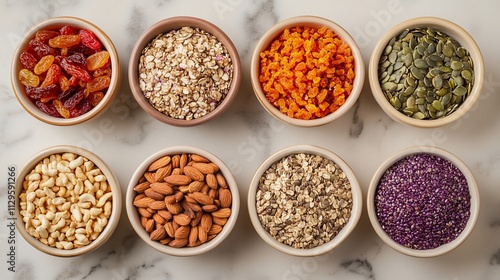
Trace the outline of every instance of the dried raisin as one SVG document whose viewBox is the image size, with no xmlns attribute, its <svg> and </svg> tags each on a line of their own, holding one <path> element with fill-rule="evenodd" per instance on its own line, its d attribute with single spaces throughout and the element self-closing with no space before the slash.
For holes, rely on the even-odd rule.
<svg viewBox="0 0 500 280">
<path fill-rule="evenodd" d="M 35 104 L 41 111 L 50 116 L 56 117 L 60 117 L 60 115 L 56 109 L 52 104 L 48 103 L 44 103 L 38 100 L 35 103 Z"/>
<path fill-rule="evenodd" d="M 48 70 L 53 63 L 54 61 L 54 56 L 52 55 L 46 55 L 40 59 L 34 68 L 34 73 L 37 75 L 41 75 L 39 74 L 43 73 Z"/>
<path fill-rule="evenodd" d="M 71 115 L 71 117 L 77 117 L 82 115 L 88 112 L 92 109 L 92 105 L 91 105 L 89 100 L 88 99 L 84 99 L 83 101 L 70 111 Z"/>
<path fill-rule="evenodd" d="M 61 34 L 58 33 L 60 32 L 49 30 L 38 30 L 35 35 L 35 39 L 41 42 L 46 43 L 51 39 Z"/>
<path fill-rule="evenodd" d="M 70 118 L 71 116 L 70 111 L 64 107 L 62 102 L 61 101 L 56 99 L 51 103 L 55 106 L 54 107 L 63 118 Z"/>
<path fill-rule="evenodd" d="M 93 107 L 96 107 L 104 97 L 104 93 L 100 92 L 94 92 L 90 93 L 88 98 L 90 103 L 91 103 Z"/>
<path fill-rule="evenodd" d="M 73 95 L 78 91 L 78 87 L 73 86 L 71 87 L 70 87 L 66 90 L 59 93 L 58 95 L 58 99 L 62 101 L 64 101 L 69 97 Z"/>
<path fill-rule="evenodd" d="M 79 65 L 85 66 L 87 63 L 87 59 L 83 53 L 76 52 L 72 54 L 67 56 L 67 60 L 72 63 L 81 64 Z"/>
<path fill-rule="evenodd" d="M 74 108 L 84 99 L 85 95 L 85 91 L 82 89 L 78 91 L 70 97 L 64 102 L 64 107 L 70 110 Z"/>
<path fill-rule="evenodd" d="M 105 68 L 99 68 L 94 71 L 93 76 L 96 77 L 103 76 L 108 75 L 106 76 L 111 76 L 112 72 L 111 67 L 107 67 Z"/>
<path fill-rule="evenodd" d="M 39 99 L 53 95 L 57 95 L 57 93 L 59 89 L 57 85 L 53 84 L 46 87 L 36 87 L 26 86 L 26 93 L 28 97 L 35 100 Z"/>
<path fill-rule="evenodd" d="M 49 46 L 53 48 L 68 48 L 76 45 L 80 43 L 80 36 L 76 35 L 60 35 L 58 36 L 53 38 L 49 40 Z"/>
<path fill-rule="evenodd" d="M 48 70 L 45 78 L 41 85 L 41 87 L 46 87 L 52 84 L 54 84 L 58 82 L 60 80 L 61 76 L 61 68 L 56 64 L 52 64 Z"/>
<path fill-rule="evenodd" d="M 106 51 L 101 51 L 92 55 L 87 58 L 87 69 L 91 71 L 93 71 L 104 66 L 109 60 L 110 54 Z"/>
<path fill-rule="evenodd" d="M 32 87 L 36 87 L 38 86 L 40 82 L 39 77 L 29 70 L 27 69 L 21 69 L 19 73 L 19 80 L 23 85 Z"/>
<path fill-rule="evenodd" d="M 68 62 L 67 58 L 63 57 L 62 56 L 60 63 L 61 66 L 68 74 L 73 76 L 85 82 L 89 82 L 93 79 L 92 78 L 88 72 L 80 66 L 72 64 Z"/>
<path fill-rule="evenodd" d="M 63 75 L 61 75 L 59 81 L 60 88 L 62 92 L 63 92 L 69 89 L 70 85 L 70 83 L 68 79 Z"/>
<path fill-rule="evenodd" d="M 21 63 L 24 67 L 25 68 L 32 71 L 38 62 L 34 55 L 32 53 L 24 51 L 20 56 L 20 61 Z"/>
<path fill-rule="evenodd" d="M 89 92 L 101 91 L 102 90 L 108 88 L 110 84 L 110 80 L 111 80 L 109 76 L 100 76 L 95 78 L 87 84 L 87 88 Z"/>
<path fill-rule="evenodd" d="M 68 49 L 68 55 L 70 55 L 76 53 L 81 53 L 85 55 L 87 57 L 97 52 L 94 50 L 82 44 L 78 44 L 80 45 L 77 45 Z"/>
<path fill-rule="evenodd" d="M 97 50 L 101 48 L 101 43 L 96 37 L 94 33 L 90 30 L 86 29 L 83 29 L 79 31 L 79 35 L 81 39 L 82 44 L 94 50 Z"/>
<path fill-rule="evenodd" d="M 61 27 L 59 31 L 61 35 L 75 35 L 77 34 L 77 30 L 74 28 L 68 25 Z"/>
<path fill-rule="evenodd" d="M 57 55 L 58 53 L 55 49 L 44 43 L 35 39 L 32 39 L 29 43 L 29 48 L 32 52 L 34 54 L 38 57 L 38 59 L 44 56 L 49 55 Z"/>
</svg>

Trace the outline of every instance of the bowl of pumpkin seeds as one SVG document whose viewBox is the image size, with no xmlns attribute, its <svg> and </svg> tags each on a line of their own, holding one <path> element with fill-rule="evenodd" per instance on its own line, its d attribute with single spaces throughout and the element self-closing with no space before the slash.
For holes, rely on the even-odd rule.
<svg viewBox="0 0 500 280">
<path fill-rule="evenodd" d="M 481 52 L 477 44 L 468 32 L 458 25 L 448 20 L 434 17 L 419 17 L 402 22 L 389 29 L 378 42 L 370 58 L 368 73 L 371 90 L 375 99 L 385 113 L 395 121 L 417 127 L 429 128 L 442 126 L 454 122 L 469 111 L 478 99 L 481 91 L 484 74 L 484 64 Z"/>
</svg>

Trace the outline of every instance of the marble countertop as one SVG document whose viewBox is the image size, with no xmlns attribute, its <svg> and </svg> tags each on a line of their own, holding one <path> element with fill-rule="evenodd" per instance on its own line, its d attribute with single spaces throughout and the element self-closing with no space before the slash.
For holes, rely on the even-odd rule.
<svg viewBox="0 0 500 280">
<path fill-rule="evenodd" d="M 49 1 L 1 0 L 0 5 L 0 182 L 0 279 L 305 279 L 429 279 L 433 280 L 500 279 L 500 120 L 499 108 L 500 74 L 500 56 L 495 52 L 500 44 L 498 33 L 500 1 L 431 1 L 381 0 L 363 1 L 277 0 L 273 1 L 213 0 L 181 1 L 177 0 L 121 1 L 53 0 Z M 293 127 L 280 122 L 269 115 L 255 98 L 249 80 L 250 56 L 259 37 L 276 22 L 294 16 L 306 14 L 326 17 L 340 24 L 353 35 L 361 48 L 366 66 L 375 43 L 389 27 L 410 18 L 429 15 L 446 18 L 460 25 L 473 36 L 483 52 L 486 74 L 482 96 L 472 112 L 457 122 L 441 128 L 422 129 L 405 126 L 391 120 L 380 108 L 372 96 L 367 81 L 357 104 L 347 115 L 328 125 L 312 128 Z M 220 246 L 205 254 L 193 257 L 175 257 L 159 253 L 140 240 L 129 223 L 124 208 L 120 222 L 112 238 L 97 250 L 85 256 L 63 259 L 46 255 L 34 249 L 15 231 L 15 272 L 8 271 L 10 230 L 7 209 L 7 195 L 8 167 L 14 167 L 18 170 L 30 156 L 42 149 L 57 144 L 69 144 L 83 146 L 98 154 L 116 174 L 124 192 L 134 170 L 146 158 L 161 148 L 177 145 L 190 145 L 205 149 L 219 156 L 232 170 L 239 186 L 242 203 L 238 221 L 232 233 Z M 249 221 L 246 200 L 248 186 L 254 171 L 273 152 L 293 144 L 314 144 L 331 150 L 341 157 L 354 169 L 365 195 L 370 179 L 379 165 L 392 154 L 406 147 L 417 145 L 432 145 L 446 149 L 461 158 L 471 169 L 479 185 L 481 197 L 480 215 L 475 229 L 467 240 L 457 249 L 440 257 L 421 259 L 405 256 L 386 246 L 371 228 L 365 209 L 355 231 L 338 247 L 326 255 L 307 258 L 289 256 L 276 251 L 259 238 Z M 163 18 L 180 15 L 197 16 L 213 22 L 226 32 L 238 48 L 243 66 L 243 80 L 240 92 L 228 111 L 217 119 L 196 127 L 180 128 L 163 124 L 146 114 L 133 99 L 127 79 L 123 80 L 120 94 L 111 108 L 97 119 L 73 127 L 55 127 L 40 122 L 25 112 L 15 98 L 10 85 L 10 64 L 14 50 L 22 35 L 39 21 L 58 15 L 71 15 L 88 19 L 102 28 L 113 40 L 119 52 L 123 69 L 127 68 L 129 54 L 137 38 L 148 27 Z"/>
</svg>

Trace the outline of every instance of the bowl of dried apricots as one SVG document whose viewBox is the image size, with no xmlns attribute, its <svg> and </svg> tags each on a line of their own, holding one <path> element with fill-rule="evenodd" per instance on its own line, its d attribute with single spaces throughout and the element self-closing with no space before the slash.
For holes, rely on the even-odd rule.
<svg viewBox="0 0 500 280">
<path fill-rule="evenodd" d="M 120 63 L 117 52 L 110 38 L 99 27 L 88 21 L 80 18 L 65 16 L 48 19 L 34 26 L 21 40 L 14 54 L 11 67 L 11 81 L 14 92 L 18 100 L 25 110 L 37 119 L 49 124 L 64 126 L 77 124 L 88 120 L 105 111 L 109 106 L 116 95 L 121 81 Z"/>
<path fill-rule="evenodd" d="M 267 111 L 275 117 L 285 122 L 298 126 L 310 127 L 323 125 L 331 122 L 346 113 L 355 103 L 360 94 L 364 82 L 365 70 L 361 52 L 355 41 L 346 30 L 331 20 L 314 16 L 299 16 L 286 19 L 276 24 L 261 37 L 253 53 L 251 64 L 251 78 L 253 90 L 259 101 Z"/>
</svg>

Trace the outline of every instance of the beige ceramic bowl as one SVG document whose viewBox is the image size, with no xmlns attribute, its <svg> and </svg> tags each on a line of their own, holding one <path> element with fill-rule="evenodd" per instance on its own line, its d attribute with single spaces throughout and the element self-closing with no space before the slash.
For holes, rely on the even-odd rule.
<svg viewBox="0 0 500 280">
<path fill-rule="evenodd" d="M 150 246 L 158 251 L 168 255 L 179 256 L 192 256 L 205 253 L 215 248 L 225 240 L 231 232 L 237 220 L 240 204 L 238 187 L 234 178 L 230 170 L 223 161 L 214 155 L 204 150 L 195 147 L 187 146 L 176 146 L 163 149 L 153 154 L 143 161 L 131 177 L 126 193 L 126 211 L 133 228 L 140 238 Z M 147 170 L 149 165 L 156 160 L 167 155 L 179 155 L 184 154 L 197 154 L 202 156 L 219 166 L 220 171 L 223 175 L 227 183 L 232 194 L 231 214 L 226 223 L 223 227 L 221 232 L 213 239 L 198 246 L 190 247 L 175 248 L 168 245 L 163 245 L 159 242 L 150 240 L 150 234 L 141 226 L 141 217 L 136 206 L 133 205 L 134 198 L 136 197 L 137 193 L 134 189 L 140 179 Z"/>
<path fill-rule="evenodd" d="M 19 171 L 16 181 L 15 195 L 17 200 L 15 216 L 16 218 L 16 228 L 24 239 L 32 246 L 40 251 L 50 255 L 61 257 L 68 257 L 79 256 L 94 251 L 106 242 L 110 238 L 117 226 L 120 218 L 122 206 L 121 191 L 118 181 L 111 171 L 101 159 L 96 155 L 90 151 L 74 146 L 62 145 L 44 149 L 30 158 L 22 167 Z M 78 248 L 67 250 L 49 246 L 44 244 L 28 233 L 25 227 L 25 223 L 23 217 L 20 213 L 20 201 L 19 196 L 23 188 L 23 183 L 26 177 L 43 159 L 55 154 L 62 154 L 68 152 L 85 157 L 95 163 L 95 165 L 101 169 L 102 173 L 106 176 L 112 195 L 111 199 L 112 203 L 111 215 L 108 220 L 107 224 L 97 238 L 88 245 Z M 72 213 L 70 218 L 75 219 Z"/>
<path fill-rule="evenodd" d="M 104 31 L 89 21 L 75 17 L 66 16 L 62 17 L 56 17 L 43 21 L 34 27 L 23 37 L 14 53 L 11 68 L 11 81 L 12 87 L 17 98 L 26 111 L 39 120 L 49 124 L 63 126 L 78 124 L 84 122 L 97 116 L 107 110 L 118 93 L 121 80 L 121 72 L 118 54 L 111 40 Z M 31 100 L 27 96 L 23 85 L 19 82 L 18 77 L 19 72 L 22 68 L 20 61 L 20 55 L 27 47 L 30 40 L 35 37 L 35 33 L 39 30 L 44 29 L 56 30 L 66 25 L 79 29 L 88 29 L 92 31 L 100 41 L 105 49 L 109 52 L 112 66 L 111 83 L 101 102 L 92 110 L 81 116 L 67 119 L 54 117 L 50 116 L 39 110 Z"/>
<path fill-rule="evenodd" d="M 460 118 L 470 110 L 478 99 L 481 92 L 484 76 L 484 64 L 481 52 L 478 46 L 472 37 L 461 27 L 454 23 L 444 19 L 433 17 L 420 17 L 401 22 L 387 31 L 378 42 L 373 51 L 370 60 L 368 70 L 368 77 L 372 93 L 375 99 L 385 113 L 395 121 L 417 127 L 428 128 L 443 126 L 453 122 Z M 381 88 L 378 76 L 378 66 L 380 58 L 386 46 L 391 39 L 407 29 L 417 28 L 422 27 L 432 28 L 440 31 L 450 36 L 458 41 L 462 47 L 466 48 L 469 52 L 473 62 L 474 76 L 474 85 L 470 94 L 457 110 L 449 115 L 438 119 L 426 120 L 421 120 L 410 117 L 400 112 L 392 106 L 386 98 Z"/>
<path fill-rule="evenodd" d="M 283 149 L 273 154 L 263 162 L 255 172 L 249 187 L 247 200 L 249 216 L 253 226 L 261 238 L 269 245 L 279 251 L 290 255 L 306 257 L 307 256 L 315 256 L 327 253 L 342 243 L 355 228 L 359 220 L 362 210 L 362 193 L 358 182 L 355 175 L 346 162 L 342 160 L 339 156 L 328 150 L 316 146 L 308 145 L 295 145 Z M 310 249 L 297 249 L 276 240 L 260 223 L 257 213 L 256 204 L 256 195 L 258 188 L 260 178 L 269 167 L 274 163 L 289 155 L 297 154 L 300 153 L 318 155 L 331 160 L 337 164 L 343 171 L 346 175 L 350 183 L 353 203 L 349 220 L 332 240 L 317 247 Z"/>
<path fill-rule="evenodd" d="M 251 62 L 251 68 L 250 72 L 252 85 L 255 95 L 264 108 L 273 116 L 282 121 L 296 126 L 307 127 L 320 126 L 332 122 L 347 113 L 357 100 L 361 92 L 364 83 L 365 73 L 365 68 L 361 52 L 355 41 L 352 37 L 346 30 L 336 23 L 324 18 L 313 16 L 299 16 L 286 19 L 276 24 L 263 35 L 255 47 Z M 354 66 L 355 76 L 351 93 L 342 106 L 337 110 L 322 118 L 311 120 L 305 120 L 289 117 L 271 104 L 266 98 L 259 81 L 260 71 L 260 53 L 267 49 L 270 43 L 287 28 L 292 28 L 299 26 L 315 28 L 327 27 L 333 31 L 345 42 L 350 46 L 355 61 Z"/>
<path fill-rule="evenodd" d="M 194 126 L 206 122 L 219 116 L 227 109 L 235 98 L 239 89 L 241 78 L 241 64 L 238 52 L 236 48 L 228 36 L 218 27 L 212 23 L 199 18 L 183 16 L 173 17 L 162 20 L 149 27 L 138 39 L 131 53 L 128 70 L 129 84 L 135 99 L 146 112 L 156 119 L 165 123 L 176 126 Z M 139 86 L 139 72 L 138 67 L 141 53 L 150 41 L 160 34 L 179 29 L 183 27 L 196 27 L 206 31 L 216 37 L 226 48 L 231 58 L 233 65 L 233 77 L 229 91 L 223 100 L 213 111 L 202 117 L 189 120 L 177 119 L 166 115 L 156 109 L 152 106 L 144 95 Z"/>
<path fill-rule="evenodd" d="M 370 221 L 376 233 L 385 243 L 398 252 L 415 257 L 433 257 L 442 255 L 453 250 L 463 243 L 472 231 L 478 218 L 480 203 L 480 197 L 477 185 L 472 173 L 469 169 L 459 158 L 447 151 L 439 148 L 426 146 L 415 146 L 400 151 L 395 154 L 382 163 L 372 178 L 369 187 L 367 195 L 367 210 Z M 430 154 L 438 156 L 448 160 L 456 166 L 464 175 L 468 183 L 471 199 L 470 216 L 464 229 L 458 237 L 449 243 L 442 245 L 434 249 L 422 250 L 411 249 L 397 243 L 386 233 L 379 223 L 376 212 L 376 207 L 374 200 L 380 179 L 384 175 L 385 171 L 398 161 L 408 156 L 421 153 Z"/>
</svg>

